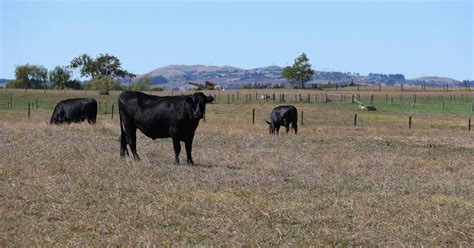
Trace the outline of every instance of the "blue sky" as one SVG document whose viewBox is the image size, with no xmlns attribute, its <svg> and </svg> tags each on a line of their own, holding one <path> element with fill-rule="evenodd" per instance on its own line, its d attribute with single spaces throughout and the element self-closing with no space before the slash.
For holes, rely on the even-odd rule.
<svg viewBox="0 0 474 248">
<path fill-rule="evenodd" d="M 83 53 L 95 56 L 102 52 L 117 56 L 122 62 L 125 69 L 139 74 L 148 72 L 158 67 L 174 64 L 232 65 L 246 69 L 271 65 L 287 66 L 292 64 L 297 56 L 304 52 L 308 55 L 315 70 L 367 73 L 402 73 L 408 78 L 431 75 L 452 77 L 459 80 L 474 79 L 473 62 L 474 7 L 472 0 L 458 1 L 356 1 L 138 1 L 87 1 L 83 0 L 61 1 L 22 1 L 0 0 L 1 29 L 0 46 L 0 78 L 13 78 L 15 66 L 27 63 L 40 64 L 51 70 L 57 65 L 66 65 L 75 57 Z"/>
</svg>

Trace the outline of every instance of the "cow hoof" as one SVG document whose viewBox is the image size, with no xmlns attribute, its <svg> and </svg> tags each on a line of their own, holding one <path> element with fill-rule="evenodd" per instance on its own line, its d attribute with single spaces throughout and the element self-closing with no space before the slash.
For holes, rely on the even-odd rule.
<svg viewBox="0 0 474 248">
<path fill-rule="evenodd" d="M 187 163 L 189 165 L 194 165 L 194 162 L 192 160 L 188 160 Z"/>
</svg>

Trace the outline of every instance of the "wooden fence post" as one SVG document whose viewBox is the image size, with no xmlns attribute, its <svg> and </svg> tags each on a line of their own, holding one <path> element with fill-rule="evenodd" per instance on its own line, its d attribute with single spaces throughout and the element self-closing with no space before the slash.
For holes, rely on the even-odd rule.
<svg viewBox="0 0 474 248">
<path fill-rule="evenodd" d="M 30 118 L 30 102 L 28 102 L 28 118 Z"/>
<path fill-rule="evenodd" d="M 255 109 L 253 109 L 252 114 L 252 124 L 255 124 Z"/>
<path fill-rule="evenodd" d="M 354 123 L 353 121 L 355 127 L 356 125 L 357 127 L 357 114 L 355 114 L 354 117 Z"/>
<path fill-rule="evenodd" d="M 409 129 L 411 129 L 412 122 L 412 118 L 413 117 L 409 116 L 409 124 L 408 122 L 409 126 Z"/>
<path fill-rule="evenodd" d="M 113 119 L 114 113 L 114 104 L 112 104 L 111 109 L 111 119 Z"/>
<path fill-rule="evenodd" d="M 227 104 L 230 104 L 230 94 L 227 94 Z"/>
<path fill-rule="evenodd" d="M 304 113 L 302 110 L 301 115 L 301 124 L 303 127 L 304 123 Z"/>
<path fill-rule="evenodd" d="M 108 114 L 107 109 L 108 111 L 108 102 L 106 102 L 105 105 L 105 114 Z"/>
<path fill-rule="evenodd" d="M 469 117 L 468 124 L 468 131 L 471 131 L 471 120 Z"/>
<path fill-rule="evenodd" d="M 38 109 L 38 99 L 36 99 L 36 109 Z"/>
</svg>

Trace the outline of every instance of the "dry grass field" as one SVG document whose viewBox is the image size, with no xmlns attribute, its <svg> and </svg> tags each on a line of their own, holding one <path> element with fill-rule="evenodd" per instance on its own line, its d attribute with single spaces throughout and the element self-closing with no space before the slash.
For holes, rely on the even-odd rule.
<svg viewBox="0 0 474 248">
<path fill-rule="evenodd" d="M 110 115 L 99 115 L 97 125 L 80 124 L 56 126 L 47 125 L 51 111 L 46 109 L 34 110 L 29 120 L 23 110 L 0 110 L 0 247 L 53 246 L 159 245 L 302 246 L 312 245 L 347 246 L 402 246 L 407 245 L 474 246 L 474 132 L 465 128 L 467 115 L 421 114 L 415 116 L 412 130 L 406 127 L 406 114 L 395 112 L 362 113 L 345 107 L 297 104 L 297 108 L 305 113 L 305 125 L 301 126 L 298 135 L 270 136 L 264 120 L 276 103 L 230 104 L 217 103 L 207 106 L 206 122 L 201 122 L 194 141 L 193 154 L 196 166 L 174 165 L 172 144 L 170 139 L 152 140 L 140 134 L 138 138 L 138 152 L 143 160 L 139 162 L 119 157 L 119 126 L 117 116 L 111 121 Z M 358 127 L 351 126 L 354 113 L 360 114 Z M 255 107 L 257 116 L 255 126 L 251 122 L 251 112 Z"/>
</svg>

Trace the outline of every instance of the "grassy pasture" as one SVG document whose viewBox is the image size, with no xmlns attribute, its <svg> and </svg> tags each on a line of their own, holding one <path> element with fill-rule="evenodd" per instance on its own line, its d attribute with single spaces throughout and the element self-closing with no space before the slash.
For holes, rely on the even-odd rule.
<svg viewBox="0 0 474 248">
<path fill-rule="evenodd" d="M 61 99 L 84 96 L 84 92 L 12 92 L 0 94 L 0 246 L 59 245 L 84 246 L 125 245 L 261 245 L 331 245 L 338 246 L 361 245 L 421 245 L 472 246 L 474 242 L 474 131 L 467 132 L 467 119 L 472 117 L 469 99 L 464 103 L 456 96 L 456 111 L 440 111 L 434 106 L 425 110 L 397 108 L 384 105 L 386 92 L 364 92 L 361 101 L 368 104 L 366 97 L 376 93 L 374 104 L 380 110 L 374 113 L 360 112 L 354 103 L 294 103 L 304 114 L 304 123 L 298 135 L 269 136 L 265 120 L 276 103 L 245 103 L 245 91 L 240 91 L 240 101 L 228 104 L 226 95 L 220 96 L 216 104 L 208 105 L 206 119 L 198 128 L 193 151 L 196 166 L 174 165 L 171 139 L 153 140 L 138 134 L 138 151 L 142 158 L 141 162 L 119 158 L 119 130 L 117 110 L 113 119 L 102 111 L 96 125 L 84 124 L 53 126 L 47 124 L 55 103 Z M 29 120 L 23 103 L 39 99 L 39 109 L 33 108 Z M 114 103 L 118 93 L 103 97 L 89 92 L 97 101 Z M 13 110 L 1 107 L 10 97 L 14 98 Z M 414 92 L 387 92 L 397 96 L 402 93 L 407 100 Z M 412 130 L 407 129 L 408 115 L 414 116 Z M 305 94 L 309 91 L 288 91 L 288 95 Z M 358 113 L 358 127 L 353 127 L 353 115 Z M 251 124 L 253 108 L 256 112 L 256 124 Z M 455 92 L 472 97 L 471 92 Z M 432 98 L 440 93 L 432 92 Z"/>
</svg>

